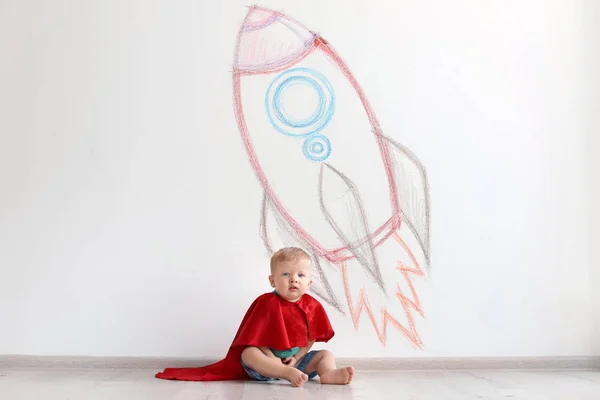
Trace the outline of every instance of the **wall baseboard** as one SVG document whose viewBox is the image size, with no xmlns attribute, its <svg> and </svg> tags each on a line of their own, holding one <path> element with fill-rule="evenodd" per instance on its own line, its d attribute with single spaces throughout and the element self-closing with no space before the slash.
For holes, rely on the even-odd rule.
<svg viewBox="0 0 600 400">
<path fill-rule="evenodd" d="M 460 370 L 600 370 L 600 356 L 591 356 L 587 357 L 462 357 L 440 358 L 338 358 L 337 362 L 340 366 L 353 365 L 357 370 L 386 371 L 400 370 L 407 371 Z M 156 357 L 97 357 L 75 356 L 42 356 L 20 355 L 0 355 L 0 369 L 71 369 L 75 370 L 90 369 L 144 369 L 160 371 L 166 367 L 194 367 L 209 364 L 218 360 L 211 358 L 178 358 Z"/>
</svg>

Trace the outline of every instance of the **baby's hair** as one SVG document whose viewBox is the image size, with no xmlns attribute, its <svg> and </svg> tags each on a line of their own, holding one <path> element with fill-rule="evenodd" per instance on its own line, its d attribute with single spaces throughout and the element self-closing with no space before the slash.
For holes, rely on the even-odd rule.
<svg viewBox="0 0 600 400">
<path fill-rule="evenodd" d="M 271 258 L 270 264 L 271 272 L 273 272 L 277 264 L 281 262 L 290 261 L 296 261 L 303 258 L 310 260 L 310 257 L 308 253 L 300 248 L 296 247 L 284 247 L 273 254 Z"/>
</svg>

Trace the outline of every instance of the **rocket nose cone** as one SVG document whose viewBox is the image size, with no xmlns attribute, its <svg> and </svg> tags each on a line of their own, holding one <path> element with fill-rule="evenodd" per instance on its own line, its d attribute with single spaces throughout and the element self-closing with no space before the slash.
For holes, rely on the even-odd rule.
<svg viewBox="0 0 600 400">
<path fill-rule="evenodd" d="M 268 25 L 276 20 L 280 13 L 267 9 L 256 6 L 251 6 L 248 12 L 242 27 L 243 30 L 255 30 Z"/>
<path fill-rule="evenodd" d="M 262 72 L 276 69 L 301 57 L 313 44 L 315 35 L 295 20 L 279 12 L 256 6 L 251 6 L 240 29 L 234 62 L 235 67 L 239 70 Z"/>
</svg>

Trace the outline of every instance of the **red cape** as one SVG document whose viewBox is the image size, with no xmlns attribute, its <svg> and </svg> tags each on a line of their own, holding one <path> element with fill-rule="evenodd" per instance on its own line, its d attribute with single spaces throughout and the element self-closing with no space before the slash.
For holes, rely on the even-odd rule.
<svg viewBox="0 0 600 400">
<path fill-rule="evenodd" d="M 327 342 L 335 335 L 324 307 L 313 297 L 305 293 L 297 303 L 288 302 L 271 291 L 260 296 L 251 304 L 241 323 L 225 358 L 215 363 L 206 366 L 186 368 L 167 368 L 162 372 L 156 373 L 157 378 L 173 380 L 200 381 L 242 380 L 249 379 L 241 364 L 241 354 L 246 346 L 268 347 L 278 350 L 289 349 L 293 347 L 306 347 L 310 341 L 321 342 Z"/>
</svg>

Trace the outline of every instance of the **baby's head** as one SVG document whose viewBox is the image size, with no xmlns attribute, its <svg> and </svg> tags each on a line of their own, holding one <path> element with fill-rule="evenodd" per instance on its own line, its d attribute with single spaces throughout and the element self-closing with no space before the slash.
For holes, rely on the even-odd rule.
<svg viewBox="0 0 600 400">
<path fill-rule="evenodd" d="M 293 302 L 297 302 L 309 288 L 312 283 L 312 268 L 310 256 L 302 249 L 295 247 L 287 247 L 281 249 L 274 253 L 271 259 L 271 274 L 269 278 L 272 287 L 274 287 L 278 295 L 287 300 Z"/>
</svg>

